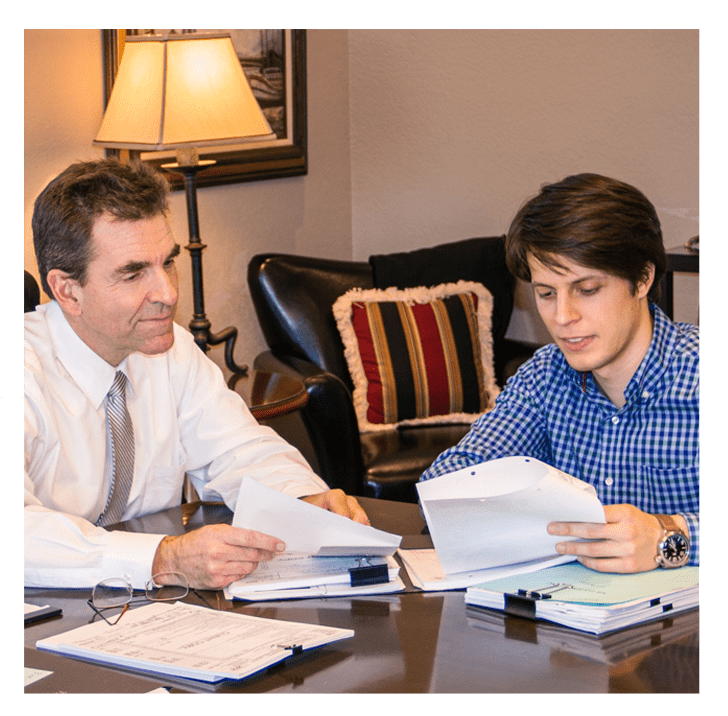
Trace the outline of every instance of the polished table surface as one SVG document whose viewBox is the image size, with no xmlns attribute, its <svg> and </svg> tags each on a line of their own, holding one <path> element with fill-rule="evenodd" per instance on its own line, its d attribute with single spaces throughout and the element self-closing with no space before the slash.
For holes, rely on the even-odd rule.
<svg viewBox="0 0 728 716">
<path fill-rule="evenodd" d="M 186 601 L 247 614 L 354 629 L 355 637 L 296 657 L 241 682 L 222 686 L 218 691 L 249 693 L 277 692 L 304 693 L 404 693 L 427 692 L 456 693 L 504 693 L 699 692 L 699 614 L 696 610 L 599 637 L 541 622 L 534 622 L 464 605 L 464 591 L 422 593 L 410 586 L 403 571 L 408 591 L 392 595 L 248 603 L 227 601 L 220 591 L 193 591 Z M 62 670 L 28 687 L 25 691 L 142 691 L 169 684 L 176 691 L 195 691 L 196 687 L 159 679 L 145 679 L 103 667 L 95 667 L 34 650 L 35 641 L 89 622 L 93 615 L 86 603 L 90 590 L 25 589 L 25 602 L 62 606 L 64 616 L 25 627 L 25 666 Z M 230 522 L 231 512 L 222 505 L 194 503 L 122 524 L 121 528 L 131 531 L 178 533 L 211 523 Z M 403 547 L 428 546 L 429 538 L 422 534 L 424 522 L 417 505 L 360 498 L 374 526 L 404 535 Z"/>
</svg>

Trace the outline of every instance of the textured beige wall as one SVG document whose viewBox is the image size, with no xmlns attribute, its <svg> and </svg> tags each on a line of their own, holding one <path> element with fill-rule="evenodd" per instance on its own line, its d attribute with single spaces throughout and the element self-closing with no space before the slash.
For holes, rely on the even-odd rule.
<svg viewBox="0 0 728 716">
<path fill-rule="evenodd" d="M 245 274 L 249 257 L 268 250 L 358 260 L 379 252 L 410 249 L 465 237 L 503 232 L 520 203 L 543 183 L 577 171 L 598 171 L 629 181 L 643 189 L 659 209 L 668 248 L 698 233 L 698 32 L 693 30 L 532 30 L 309 30 L 308 37 L 309 172 L 307 176 L 200 189 L 198 199 L 204 256 L 207 311 L 215 331 L 232 324 L 241 329 L 235 359 L 249 363 L 264 346 L 248 295 Z M 91 144 L 103 112 L 100 30 L 26 30 L 25 37 L 25 267 L 35 273 L 30 222 L 33 200 L 47 180 L 73 161 L 102 155 Z M 512 322 L 511 335 L 536 340 L 544 338 L 540 323 L 530 307 L 526 290 Z M 697 321 L 697 277 L 687 277 L 679 286 L 677 317 Z M 189 263 L 185 252 L 179 262 L 182 294 L 177 321 L 186 326 L 192 313 Z M 177 193 L 172 200 L 173 228 L 181 245 L 188 241 L 184 195 Z M 221 346 L 210 353 L 221 364 Z"/>
<path fill-rule="evenodd" d="M 679 245 L 698 231 L 698 30 L 358 30 L 350 32 L 352 208 L 354 257 L 361 258 L 397 247 L 409 249 L 472 236 L 502 234 L 521 203 L 544 184 L 576 172 L 591 171 L 616 177 L 640 187 L 658 208 L 667 248 Z M 530 291 L 523 291 L 511 325 L 511 335 L 538 340 L 547 337 L 530 307 Z M 697 278 L 693 276 L 676 300 L 676 318 L 697 321 Z"/>
</svg>

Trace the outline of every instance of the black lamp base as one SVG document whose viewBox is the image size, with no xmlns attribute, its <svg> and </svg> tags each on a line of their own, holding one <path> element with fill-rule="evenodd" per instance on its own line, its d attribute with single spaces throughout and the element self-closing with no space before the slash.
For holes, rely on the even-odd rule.
<svg viewBox="0 0 728 716">
<path fill-rule="evenodd" d="M 180 174 L 184 177 L 187 207 L 190 243 L 185 247 L 189 252 L 191 257 L 193 293 L 193 317 L 189 324 L 189 328 L 194 337 L 195 342 L 205 354 L 211 346 L 225 343 L 224 358 L 226 367 L 233 373 L 243 375 L 247 374 L 248 366 L 236 364 L 233 357 L 234 346 L 239 332 L 236 327 L 228 327 L 217 333 L 211 332 L 211 324 L 206 315 L 204 307 L 204 293 L 202 267 L 202 251 L 206 246 L 200 242 L 196 192 L 196 173 L 214 164 L 214 160 L 208 160 L 192 165 L 186 165 L 175 163 L 161 165 L 166 171 Z"/>
</svg>

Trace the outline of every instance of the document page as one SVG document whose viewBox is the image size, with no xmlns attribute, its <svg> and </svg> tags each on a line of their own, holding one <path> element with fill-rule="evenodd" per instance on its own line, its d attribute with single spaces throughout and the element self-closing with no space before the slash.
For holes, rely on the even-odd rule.
<svg viewBox="0 0 728 716">
<path fill-rule="evenodd" d="M 263 618 L 178 603 L 154 602 L 127 612 L 117 625 L 111 626 L 102 620 L 37 642 L 37 648 L 131 668 L 144 669 L 174 676 L 214 682 L 224 679 L 239 679 L 280 661 L 291 653 L 294 646 L 307 649 L 354 636 L 352 630 Z"/>
<path fill-rule="evenodd" d="M 295 553 L 304 555 L 353 557 L 393 555 L 401 542 L 401 537 L 356 522 L 270 488 L 247 476 L 242 482 L 232 524 L 237 527 L 255 530 L 281 539 L 287 546 L 287 554 Z"/>
<path fill-rule="evenodd" d="M 489 461 L 417 484 L 421 503 L 442 570 L 446 575 L 525 562 L 557 555 L 554 544 L 569 538 L 550 536 L 545 527 L 553 521 L 605 522 L 604 512 L 593 486 L 533 458 L 517 456 Z"/>
</svg>

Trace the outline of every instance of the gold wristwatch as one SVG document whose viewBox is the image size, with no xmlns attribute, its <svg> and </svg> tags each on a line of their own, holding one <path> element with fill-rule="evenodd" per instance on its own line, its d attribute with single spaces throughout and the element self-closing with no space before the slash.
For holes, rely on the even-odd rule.
<svg viewBox="0 0 728 716">
<path fill-rule="evenodd" d="M 657 553 L 655 559 L 658 567 L 669 568 L 676 568 L 684 566 L 688 561 L 690 550 L 690 542 L 688 537 L 682 530 L 671 515 L 655 515 L 664 531 L 657 545 Z"/>
</svg>

